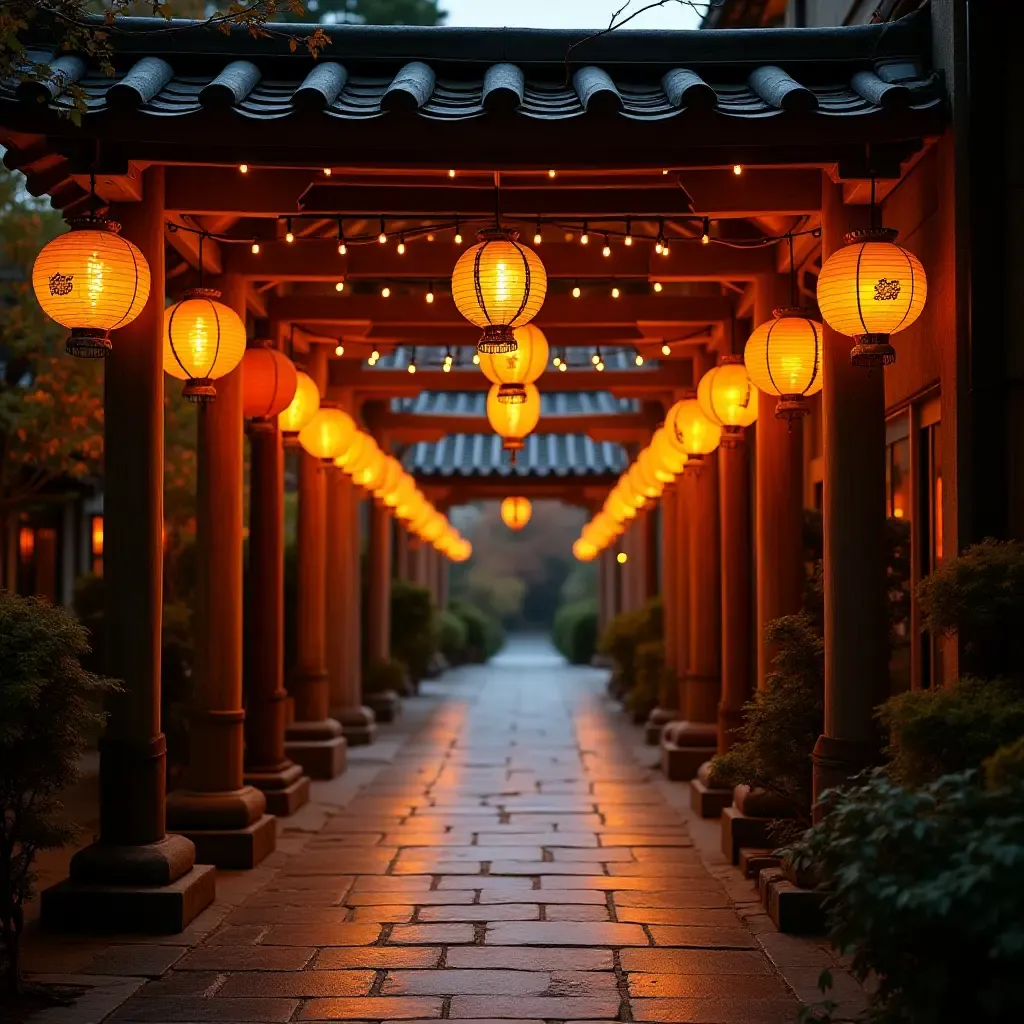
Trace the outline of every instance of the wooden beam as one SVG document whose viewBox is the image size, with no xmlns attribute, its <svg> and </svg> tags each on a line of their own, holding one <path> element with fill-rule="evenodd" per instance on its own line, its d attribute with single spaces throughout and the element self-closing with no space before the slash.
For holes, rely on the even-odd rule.
<svg viewBox="0 0 1024 1024">
<path fill-rule="evenodd" d="M 556 478 L 515 474 L 509 475 L 440 476 L 415 475 L 417 482 L 427 498 L 441 510 L 446 511 L 453 506 L 483 500 L 500 500 L 514 492 L 534 500 L 554 500 L 586 508 L 594 508 L 600 504 L 617 481 L 617 476 L 610 474 L 590 474 Z"/>
<path fill-rule="evenodd" d="M 587 416 L 542 416 L 536 434 L 561 435 L 586 435 L 595 440 L 623 443 L 643 443 L 649 438 L 657 424 L 656 418 L 646 413 L 616 413 Z M 382 434 L 395 443 L 414 443 L 420 441 L 435 441 L 446 435 L 459 434 L 488 434 L 493 432 L 486 416 L 454 415 L 442 415 L 384 412 L 373 419 L 374 434 Z"/>
<path fill-rule="evenodd" d="M 357 336 L 368 344 L 376 342 L 422 346 L 475 346 L 480 336 L 480 330 L 471 325 L 433 326 L 379 325 L 374 324 L 366 334 Z M 626 326 L 546 326 L 544 331 L 550 346 L 558 348 L 565 347 L 591 347 L 598 345 L 610 347 L 632 346 L 645 338 L 637 328 Z"/>
</svg>

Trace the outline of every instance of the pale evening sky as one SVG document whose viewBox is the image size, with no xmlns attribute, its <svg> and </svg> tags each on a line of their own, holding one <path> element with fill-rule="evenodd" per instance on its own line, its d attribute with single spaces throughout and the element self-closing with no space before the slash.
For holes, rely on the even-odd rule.
<svg viewBox="0 0 1024 1024">
<path fill-rule="evenodd" d="M 440 6 L 449 12 L 446 24 L 454 26 L 475 26 L 596 29 L 606 27 L 612 15 L 626 0 L 441 0 Z M 689 5 L 672 1 L 645 12 L 628 23 L 627 29 L 685 29 L 699 27 L 700 14 Z M 632 0 L 623 15 L 646 6 L 651 0 Z"/>
</svg>

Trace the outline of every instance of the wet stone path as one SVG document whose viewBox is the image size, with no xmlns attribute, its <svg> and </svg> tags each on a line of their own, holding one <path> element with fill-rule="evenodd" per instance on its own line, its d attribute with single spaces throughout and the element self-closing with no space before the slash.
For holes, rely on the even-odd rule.
<svg viewBox="0 0 1024 1024">
<path fill-rule="evenodd" d="M 513 645 L 488 667 L 458 670 L 455 695 L 436 700 L 436 710 L 368 785 L 267 872 L 266 883 L 236 902 L 220 923 L 158 978 L 145 984 L 108 1019 L 120 1022 L 228 1022 L 484 1020 L 699 1022 L 703 1024 L 779 1024 L 797 1020 L 798 1003 L 736 910 L 723 884 L 703 866 L 679 814 L 619 739 L 601 695 L 601 673 L 563 666 L 545 646 L 525 641 Z"/>
</svg>

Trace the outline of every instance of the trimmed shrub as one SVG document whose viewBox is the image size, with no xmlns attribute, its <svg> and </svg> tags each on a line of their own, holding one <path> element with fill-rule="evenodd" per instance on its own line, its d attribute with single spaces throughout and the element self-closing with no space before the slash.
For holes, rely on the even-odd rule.
<svg viewBox="0 0 1024 1024">
<path fill-rule="evenodd" d="M 635 685 L 626 693 L 625 706 L 636 722 L 644 722 L 658 703 L 666 673 L 664 641 L 659 639 L 636 644 L 634 652 L 634 663 Z"/>
<path fill-rule="evenodd" d="M 458 616 L 467 628 L 467 660 L 476 663 L 486 662 L 504 646 L 505 635 L 500 623 L 479 608 L 461 601 L 454 600 L 449 603 L 449 610 Z"/>
<path fill-rule="evenodd" d="M 615 664 L 610 685 L 612 694 L 622 699 L 637 685 L 635 658 L 638 645 L 652 641 L 663 640 L 663 606 L 660 596 L 649 599 L 641 609 L 620 613 L 607 624 L 598 646 L 599 651 L 610 656 Z"/>
<path fill-rule="evenodd" d="M 1013 742 L 999 748 L 993 756 L 984 762 L 984 766 L 989 787 L 994 789 L 1002 787 L 1018 786 L 1024 784 L 1024 735 Z"/>
<path fill-rule="evenodd" d="M 408 688 L 406 668 L 403 663 L 395 659 L 375 659 L 364 669 L 363 678 L 363 691 L 369 694 L 375 694 L 390 690 L 402 694 L 406 692 Z"/>
<path fill-rule="evenodd" d="M 428 675 L 432 657 L 437 652 L 435 614 L 429 590 L 404 580 L 397 579 L 392 581 L 390 596 L 390 654 L 405 665 L 413 682 L 417 683 Z"/>
<path fill-rule="evenodd" d="M 552 633 L 555 646 L 571 664 L 589 664 L 594 656 L 597 645 L 597 606 L 594 600 L 585 600 L 560 606 L 555 616 Z"/>
<path fill-rule="evenodd" d="M 466 659 L 468 648 L 468 631 L 465 621 L 450 610 L 445 610 L 438 613 L 435 618 L 436 646 L 452 666 L 463 664 Z"/>
</svg>

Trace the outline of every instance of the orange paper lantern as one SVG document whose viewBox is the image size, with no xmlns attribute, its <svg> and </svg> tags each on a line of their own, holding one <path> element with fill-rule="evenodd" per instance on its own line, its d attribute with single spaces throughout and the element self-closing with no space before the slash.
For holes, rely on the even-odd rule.
<svg viewBox="0 0 1024 1024">
<path fill-rule="evenodd" d="M 332 406 L 322 405 L 298 434 L 298 442 L 306 452 L 315 458 L 330 463 L 347 448 L 357 429 L 353 420 L 345 411 Z"/>
<path fill-rule="evenodd" d="M 513 334 L 517 344 L 516 351 L 499 354 L 483 353 L 480 358 L 480 367 L 485 376 L 493 383 L 499 383 L 498 402 L 518 405 L 526 399 L 525 385 L 535 382 L 543 372 L 548 362 L 549 350 L 547 339 L 541 330 L 531 323 L 515 330 Z"/>
<path fill-rule="evenodd" d="M 301 371 L 296 371 L 296 389 L 293 397 L 289 404 L 279 415 L 278 421 L 281 432 L 287 436 L 295 436 L 313 418 L 320 406 L 320 393 L 317 385 L 310 376 Z"/>
<path fill-rule="evenodd" d="M 763 393 L 780 397 L 775 412 L 776 417 L 792 420 L 809 412 L 806 398 L 821 390 L 823 381 L 821 356 L 822 326 L 807 309 L 800 307 L 784 307 L 775 310 L 773 320 L 762 324 L 752 332 L 745 346 L 744 363 L 751 381 Z"/>
<path fill-rule="evenodd" d="M 714 451 L 720 444 L 722 429 L 718 424 L 714 423 L 702 412 L 696 398 L 682 400 L 674 404 L 667 413 L 665 425 L 671 442 L 688 456 L 688 464 L 697 468 L 704 457 Z"/>
<path fill-rule="evenodd" d="M 501 518 L 511 530 L 518 531 L 524 528 L 530 520 L 532 513 L 532 507 L 530 501 L 522 496 L 511 496 L 503 500 L 500 509 Z"/>
<path fill-rule="evenodd" d="M 216 394 L 213 382 L 234 370 L 242 360 L 246 347 L 246 332 L 244 323 L 235 311 L 219 301 L 220 292 L 214 289 L 197 288 L 187 292 L 182 300 L 166 308 L 164 316 L 164 369 L 170 376 L 186 381 L 182 394 L 191 401 L 201 403 L 212 401 Z"/>
<path fill-rule="evenodd" d="M 524 385 L 525 399 L 522 403 L 510 404 L 500 402 L 498 396 L 500 385 L 494 384 L 489 390 L 486 402 L 487 417 L 492 429 L 504 439 L 503 448 L 514 453 L 524 447 L 524 438 L 536 428 L 540 417 L 540 396 L 535 384 Z"/>
<path fill-rule="evenodd" d="M 743 441 L 743 429 L 754 423 L 757 417 L 757 391 L 751 382 L 741 356 L 727 354 L 719 365 L 707 371 L 698 384 L 697 399 L 700 409 L 708 419 L 722 427 L 722 444 L 726 447 L 735 447 Z"/>
<path fill-rule="evenodd" d="M 243 388 L 243 414 L 245 418 L 265 422 L 282 413 L 293 400 L 297 387 L 297 370 L 290 359 L 267 343 L 261 343 L 247 349 L 242 360 Z"/>
</svg>

